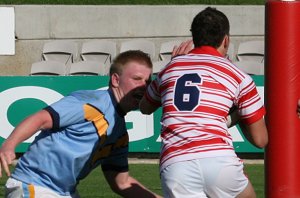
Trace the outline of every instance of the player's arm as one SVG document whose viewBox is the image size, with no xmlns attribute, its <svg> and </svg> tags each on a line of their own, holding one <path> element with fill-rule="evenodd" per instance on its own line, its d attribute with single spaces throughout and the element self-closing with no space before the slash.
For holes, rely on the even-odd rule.
<svg viewBox="0 0 300 198">
<path fill-rule="evenodd" d="M 240 119 L 240 117 L 238 113 L 238 110 L 234 105 L 230 110 L 228 115 L 226 119 L 227 121 L 226 123 L 228 128 L 229 128 L 236 125 Z"/>
<path fill-rule="evenodd" d="M 34 135 L 37 132 L 42 129 L 47 129 L 52 128 L 52 119 L 50 115 L 47 111 L 43 110 L 40 111 L 30 116 L 25 119 L 17 126 L 6 140 L 2 145 L 0 149 L 0 177 L 2 177 L 2 171 L 4 170 L 8 176 L 10 175 L 9 166 L 15 158 L 15 149 L 17 145 Z"/>
<path fill-rule="evenodd" d="M 183 42 L 178 46 L 174 46 L 173 50 L 172 51 L 172 57 L 174 57 L 180 55 L 184 55 L 186 54 L 193 49 L 194 45 L 193 47 L 193 42 L 191 39 Z"/>
<path fill-rule="evenodd" d="M 151 103 L 147 100 L 145 95 L 144 95 L 140 102 L 139 107 L 139 108 L 141 112 L 141 113 L 149 115 L 155 111 L 160 107 Z"/>
<path fill-rule="evenodd" d="M 239 125 L 241 128 L 243 133 L 249 142 L 259 148 L 263 148 L 267 145 L 268 141 L 268 133 L 264 118 L 262 118 L 257 121 L 251 124 L 247 124 L 239 123 Z"/>
<path fill-rule="evenodd" d="M 233 125 L 239 124 L 240 127 L 244 135 L 247 139 L 248 141 L 254 145 L 259 148 L 264 148 L 268 142 L 268 134 L 264 118 L 262 118 L 255 122 L 251 124 L 245 124 L 241 121 L 240 123 L 240 116 L 236 107 L 232 107 L 227 118 L 227 126 L 230 127 L 235 126 Z"/>
<path fill-rule="evenodd" d="M 113 191 L 123 197 L 129 197 L 127 198 L 136 197 L 151 198 L 155 198 L 162 197 L 152 192 L 145 187 L 139 182 L 137 180 L 130 176 L 128 172 L 120 172 L 109 170 L 105 171 L 103 171 L 106 179 L 110 186 Z"/>
</svg>

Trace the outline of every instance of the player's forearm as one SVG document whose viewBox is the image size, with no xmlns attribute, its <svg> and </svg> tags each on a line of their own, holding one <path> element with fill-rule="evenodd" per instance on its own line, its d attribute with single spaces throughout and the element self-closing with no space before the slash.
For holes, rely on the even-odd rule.
<svg viewBox="0 0 300 198">
<path fill-rule="evenodd" d="M 238 115 L 238 111 L 237 109 L 233 109 L 227 117 L 227 123 L 226 123 L 228 128 L 229 128 L 236 125 L 238 122 L 240 118 L 239 113 Z"/>
<path fill-rule="evenodd" d="M 151 114 L 158 109 L 158 107 L 153 105 L 148 102 L 145 96 L 144 96 L 140 102 L 139 107 L 139 108 L 141 112 L 141 113 L 149 115 Z"/>
<path fill-rule="evenodd" d="M 263 118 L 249 125 L 248 125 L 241 123 L 240 124 L 240 128 L 241 128 L 244 135 L 250 143 L 259 148 L 265 148 L 268 143 L 268 132 L 265 123 L 264 119 Z"/>
<path fill-rule="evenodd" d="M 128 182 L 123 186 L 121 188 L 118 192 L 118 194 L 122 196 L 122 197 L 126 197 L 130 198 L 135 197 L 152 198 L 161 198 L 161 196 L 156 194 L 153 192 L 152 192 L 145 187 L 135 179 L 131 177 L 129 177 L 128 180 Z"/>
<path fill-rule="evenodd" d="M 52 121 L 50 115 L 48 115 L 48 113 L 44 111 L 41 111 L 37 113 L 28 117 L 21 122 L 13 131 L 7 139 L 3 144 L 2 147 L 4 146 L 8 148 L 15 148 L 17 145 L 31 137 L 41 129 L 48 128 L 53 125 L 51 123 Z"/>
</svg>

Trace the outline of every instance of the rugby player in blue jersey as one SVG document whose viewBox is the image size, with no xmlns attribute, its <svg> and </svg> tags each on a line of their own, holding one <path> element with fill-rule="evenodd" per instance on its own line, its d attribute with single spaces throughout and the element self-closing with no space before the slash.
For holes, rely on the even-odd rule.
<svg viewBox="0 0 300 198">
<path fill-rule="evenodd" d="M 126 129 L 124 117 L 129 111 L 137 109 L 152 72 L 152 63 L 148 55 L 140 51 L 127 51 L 118 55 L 111 66 L 109 88 L 105 90 L 88 90 L 76 91 L 23 120 L 14 130 L 0 148 L 0 177 L 3 171 L 10 176 L 6 184 L 6 197 L 12 198 L 25 197 L 45 197 L 49 198 L 60 197 L 80 197 L 76 189 L 79 181 L 85 178 L 94 168 L 101 166 L 107 181 L 114 192 L 124 197 L 159 197 L 129 175 L 128 168 L 128 134 Z M 41 130 L 26 152 L 18 161 L 17 165 L 11 175 L 8 167 L 16 157 L 15 150 L 16 146 L 36 133 Z"/>
</svg>

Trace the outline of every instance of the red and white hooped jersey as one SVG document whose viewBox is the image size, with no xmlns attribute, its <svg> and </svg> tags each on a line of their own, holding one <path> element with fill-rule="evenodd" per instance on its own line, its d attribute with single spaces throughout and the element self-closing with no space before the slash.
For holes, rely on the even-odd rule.
<svg viewBox="0 0 300 198">
<path fill-rule="evenodd" d="M 161 120 L 162 127 L 161 132 L 162 143 L 160 164 L 162 169 L 170 164 L 175 162 L 207 157 L 226 156 L 236 156 L 233 146 L 232 139 L 229 133 L 226 124 L 226 117 L 231 107 L 236 106 L 243 122 L 250 124 L 262 118 L 265 113 L 265 108 L 254 83 L 251 77 L 240 70 L 227 59 L 222 57 L 216 49 L 208 46 L 194 49 L 186 55 L 178 56 L 172 59 L 170 63 L 159 73 L 154 81 L 152 81 L 146 92 L 146 98 L 153 105 L 162 106 L 163 114 Z"/>
</svg>

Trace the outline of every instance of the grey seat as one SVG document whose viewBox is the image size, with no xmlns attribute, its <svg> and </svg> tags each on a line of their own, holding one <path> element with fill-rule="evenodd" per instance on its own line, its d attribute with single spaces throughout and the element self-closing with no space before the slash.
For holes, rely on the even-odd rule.
<svg viewBox="0 0 300 198">
<path fill-rule="evenodd" d="M 107 75 L 108 73 L 107 68 L 105 64 L 98 61 L 92 61 L 86 60 L 88 61 L 81 61 L 73 63 L 70 65 L 70 69 L 68 73 L 68 75 Z"/>
<path fill-rule="evenodd" d="M 73 63 L 76 58 L 78 51 L 78 46 L 76 42 L 67 40 L 57 40 L 49 42 L 48 42 L 44 44 L 42 54 L 42 60 L 46 60 L 47 61 L 49 60 L 61 62 L 67 65 Z"/>
<path fill-rule="evenodd" d="M 264 41 L 258 40 L 251 40 L 253 41 L 249 41 L 241 42 L 238 47 L 237 54 L 237 60 L 240 61 L 246 61 L 244 60 L 251 61 L 264 62 Z"/>
<path fill-rule="evenodd" d="M 155 47 L 154 43 L 148 40 L 142 39 L 135 39 L 133 40 L 125 41 L 121 43 L 120 51 L 121 53 L 125 51 L 132 50 L 140 50 L 146 53 L 150 56 L 151 59 L 153 59 L 155 55 Z"/>
<path fill-rule="evenodd" d="M 93 40 L 91 41 L 83 42 L 80 54 L 80 58 L 84 61 L 88 61 L 87 60 L 91 61 L 95 61 L 106 64 L 111 64 L 112 60 L 115 58 L 116 54 L 116 43 L 111 41 L 103 40 Z"/>
<path fill-rule="evenodd" d="M 31 67 L 30 75 L 65 75 L 66 71 L 66 66 L 64 63 L 57 61 L 48 60 L 46 61 L 41 61 L 33 63 Z"/>
</svg>

